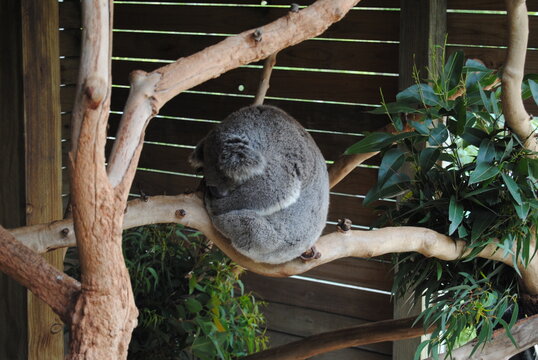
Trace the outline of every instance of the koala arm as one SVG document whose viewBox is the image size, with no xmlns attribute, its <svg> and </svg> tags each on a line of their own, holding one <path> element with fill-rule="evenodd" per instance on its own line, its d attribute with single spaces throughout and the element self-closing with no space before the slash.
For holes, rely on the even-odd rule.
<svg viewBox="0 0 538 360">
<path fill-rule="evenodd" d="M 214 197 L 210 194 L 206 195 L 206 204 L 210 212 L 215 215 L 221 214 L 236 210 L 245 209 L 252 210 L 261 216 L 267 216 L 272 214 L 295 203 L 301 194 L 302 182 L 296 174 L 280 164 L 272 164 L 268 167 L 273 171 L 268 171 L 247 181 L 224 197 Z"/>
</svg>

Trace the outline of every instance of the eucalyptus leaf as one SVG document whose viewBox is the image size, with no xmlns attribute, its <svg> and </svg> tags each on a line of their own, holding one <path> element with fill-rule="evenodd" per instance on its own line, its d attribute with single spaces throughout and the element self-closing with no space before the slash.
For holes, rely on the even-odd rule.
<svg viewBox="0 0 538 360">
<path fill-rule="evenodd" d="M 517 184 L 511 177 L 504 173 L 501 173 L 504 182 L 513 198 L 516 202 L 517 204 L 522 205 L 522 201 L 521 196 L 519 192 L 520 190 L 518 185 Z"/>
<path fill-rule="evenodd" d="M 450 199 L 449 208 L 449 222 L 450 220 L 449 234 L 447 235 L 452 235 L 458 228 L 460 224 L 463 219 L 464 214 L 464 210 L 462 204 L 456 200 L 456 199 L 453 195 Z"/>
<path fill-rule="evenodd" d="M 437 147 L 431 148 L 433 147 L 428 147 L 421 151 L 419 155 L 418 163 L 420 167 L 420 171 L 425 172 L 429 171 L 434 164 L 435 164 L 439 157 L 441 152 Z"/>
<path fill-rule="evenodd" d="M 531 79 L 528 80 L 529 88 L 530 90 L 533 98 L 536 104 L 538 104 L 538 83 Z"/>
<path fill-rule="evenodd" d="M 368 111 L 368 113 L 373 114 L 390 114 L 409 113 L 413 113 L 417 111 L 415 107 L 413 107 L 406 103 L 398 102 L 394 102 L 390 103 L 382 104 L 383 105 L 374 109 L 375 110 Z"/>
<path fill-rule="evenodd" d="M 398 103 L 405 103 L 411 105 L 419 105 L 436 106 L 441 104 L 440 98 L 435 94 L 433 89 L 430 85 L 424 84 L 414 84 L 401 92 L 397 94 L 396 98 Z"/>
<path fill-rule="evenodd" d="M 486 138 L 481 141 L 479 148 L 478 153 L 476 160 L 477 164 L 485 163 L 488 164 L 492 163 L 495 158 L 495 147 L 491 140 L 487 138 Z"/>
<path fill-rule="evenodd" d="M 489 135 L 483 131 L 479 129 L 475 128 L 471 128 L 467 127 L 461 136 L 465 141 L 471 145 L 473 145 L 479 147 L 482 140 L 490 137 L 489 136 Z"/>
<path fill-rule="evenodd" d="M 441 82 L 443 83 L 446 90 L 450 90 L 454 88 L 459 84 L 461 77 L 465 58 L 463 51 L 455 51 L 450 55 L 443 68 L 443 71 L 441 77 Z"/>
<path fill-rule="evenodd" d="M 484 163 L 479 163 L 476 168 L 470 175 L 469 181 L 469 185 L 484 181 L 489 179 L 499 174 L 500 170 L 497 166 L 491 165 Z"/>
<path fill-rule="evenodd" d="M 398 171 L 403 164 L 405 159 L 405 155 L 403 151 L 397 148 L 394 148 L 387 151 L 384 155 L 379 168 L 378 175 L 378 186 L 383 189 L 383 184 L 385 184 L 390 177 L 398 175 Z"/>
<path fill-rule="evenodd" d="M 447 140 L 449 133 L 448 135 L 448 130 L 444 124 L 439 124 L 439 125 L 431 130 L 430 136 L 428 140 L 428 143 L 432 146 L 442 146 L 442 144 Z"/>
<path fill-rule="evenodd" d="M 378 151 L 392 143 L 393 136 L 388 133 L 384 133 L 376 132 L 374 133 L 368 134 L 365 138 L 348 148 L 345 152 L 346 155 Z"/>
</svg>

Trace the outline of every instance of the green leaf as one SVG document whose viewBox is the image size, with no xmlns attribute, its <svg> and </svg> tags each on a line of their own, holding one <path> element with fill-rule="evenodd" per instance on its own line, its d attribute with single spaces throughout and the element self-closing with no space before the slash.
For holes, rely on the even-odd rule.
<svg viewBox="0 0 538 360">
<path fill-rule="evenodd" d="M 538 103 L 538 83 L 531 79 L 528 79 L 528 82 L 531 93 L 534 100 L 537 105 Z"/>
<path fill-rule="evenodd" d="M 444 124 L 439 124 L 437 127 L 433 128 L 430 134 L 430 136 L 428 140 L 428 143 L 433 146 L 442 146 L 443 143 L 447 140 L 448 136 L 448 130 Z"/>
<path fill-rule="evenodd" d="M 399 103 L 404 103 L 416 105 L 421 105 L 434 106 L 441 105 L 440 99 L 434 92 L 431 86 L 426 84 L 415 84 L 397 94 L 396 98 Z"/>
<path fill-rule="evenodd" d="M 498 167 L 484 163 L 482 163 L 477 165 L 476 169 L 470 174 L 469 185 L 484 181 L 489 179 L 497 175 L 501 171 Z"/>
<path fill-rule="evenodd" d="M 493 143 L 487 138 L 486 138 L 481 141 L 476 159 L 477 164 L 480 165 L 481 163 L 485 163 L 488 164 L 492 163 L 495 157 L 495 147 Z"/>
<path fill-rule="evenodd" d="M 392 143 L 393 135 L 386 133 L 375 132 L 368 134 L 365 138 L 348 148 L 345 152 L 346 155 L 378 151 Z"/>
<path fill-rule="evenodd" d="M 515 181 L 509 176 L 504 173 L 501 173 L 502 178 L 510 193 L 516 202 L 517 204 L 522 205 L 522 201 L 521 196 L 519 192 L 519 187 Z"/>
<path fill-rule="evenodd" d="M 463 219 L 464 214 L 464 210 L 462 204 L 458 202 L 457 201 L 454 196 L 453 194 L 450 199 L 449 210 L 449 222 L 450 220 L 449 234 L 447 235 L 452 235 L 458 228 L 458 227 Z"/>
<path fill-rule="evenodd" d="M 185 304 L 188 311 L 192 313 L 197 313 L 201 311 L 203 307 L 199 301 L 195 299 L 190 297 L 185 300 Z"/>
<path fill-rule="evenodd" d="M 422 121 L 417 121 L 409 120 L 408 123 L 411 126 L 418 132 L 423 135 L 429 135 L 430 133 L 430 127 L 432 122 L 431 119 L 426 118 L 428 119 L 426 119 Z"/>
<path fill-rule="evenodd" d="M 464 63 L 465 58 L 462 51 L 456 51 L 450 55 L 443 68 L 441 80 L 444 85 L 446 90 L 450 90 L 454 88 L 458 85 L 460 81 Z"/>
<path fill-rule="evenodd" d="M 382 189 L 384 185 L 391 176 L 397 175 L 398 171 L 403 164 L 405 159 L 405 155 L 404 152 L 397 148 L 395 148 L 387 151 L 384 155 L 378 171 L 378 186 Z"/>
<path fill-rule="evenodd" d="M 419 155 L 418 163 L 420 167 L 420 171 L 425 172 L 429 171 L 438 159 L 440 155 L 440 151 L 438 148 L 434 147 L 428 147 L 421 151 Z"/>
<path fill-rule="evenodd" d="M 521 220 L 525 220 L 527 217 L 528 213 L 530 209 L 530 204 L 527 202 L 525 202 L 520 205 L 521 204 L 514 204 L 514 207 L 518 216 Z"/>
<path fill-rule="evenodd" d="M 466 128 L 464 132 L 461 136 L 466 142 L 472 145 L 479 147 L 482 140 L 486 138 L 489 138 L 489 135 L 483 131 L 475 128 Z"/>
</svg>

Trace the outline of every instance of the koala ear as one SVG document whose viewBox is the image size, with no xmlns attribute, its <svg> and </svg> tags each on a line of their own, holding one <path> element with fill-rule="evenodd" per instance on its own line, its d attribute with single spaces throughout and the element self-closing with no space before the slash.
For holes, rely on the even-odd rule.
<svg viewBox="0 0 538 360">
<path fill-rule="evenodd" d="M 224 174 L 231 179 L 237 182 L 243 182 L 256 175 L 263 173 L 266 163 L 264 156 L 260 153 L 246 137 L 238 135 L 234 135 L 227 138 L 224 142 L 221 154 L 219 156 L 219 167 Z"/>
<path fill-rule="evenodd" d="M 204 162 L 203 151 L 205 140 L 205 138 L 199 142 L 194 150 L 189 157 L 188 161 L 189 161 L 190 165 L 197 170 L 203 168 Z"/>
</svg>

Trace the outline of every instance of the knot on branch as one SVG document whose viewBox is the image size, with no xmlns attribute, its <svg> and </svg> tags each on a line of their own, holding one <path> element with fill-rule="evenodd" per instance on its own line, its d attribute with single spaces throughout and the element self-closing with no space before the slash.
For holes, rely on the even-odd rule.
<svg viewBox="0 0 538 360">
<path fill-rule="evenodd" d="M 93 110 L 98 108 L 105 98 L 108 90 L 107 82 L 102 78 L 98 76 L 89 76 L 86 80 L 84 85 L 83 92 L 87 98 L 89 108 Z"/>
<path fill-rule="evenodd" d="M 252 35 L 253 39 L 257 42 L 261 42 L 262 40 L 262 33 L 261 29 L 256 29 Z"/>
</svg>

